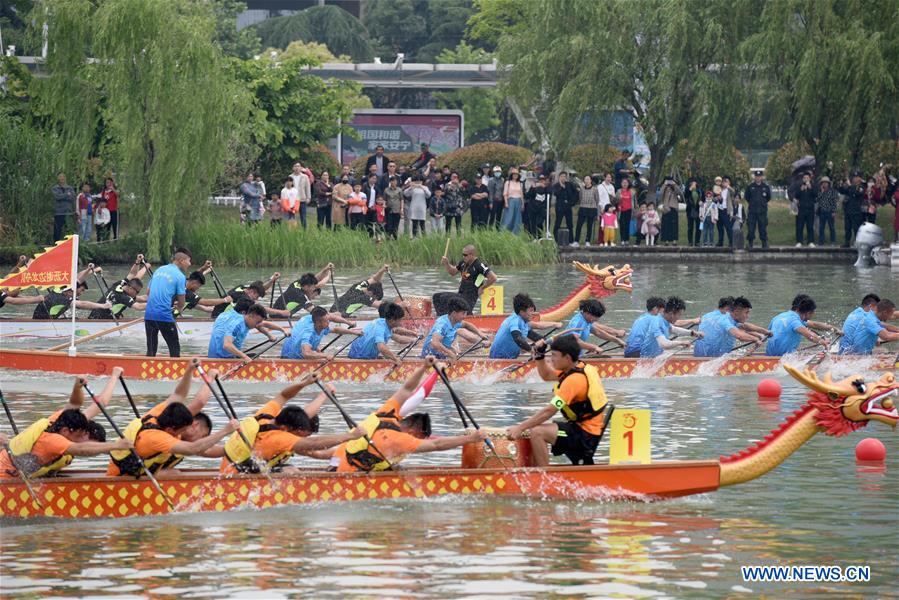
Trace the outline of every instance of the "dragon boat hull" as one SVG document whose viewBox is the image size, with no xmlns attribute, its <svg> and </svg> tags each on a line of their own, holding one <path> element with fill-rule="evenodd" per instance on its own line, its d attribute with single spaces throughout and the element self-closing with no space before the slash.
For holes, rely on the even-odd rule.
<svg viewBox="0 0 899 600">
<path fill-rule="evenodd" d="M 260 475 L 241 475 L 224 478 L 212 471 L 184 471 L 159 480 L 162 488 L 175 504 L 176 510 L 171 509 L 148 480 L 122 477 L 105 477 L 98 471 L 72 471 L 61 477 L 33 481 L 32 485 L 44 508 L 39 508 L 19 479 L 0 479 L 0 517 L 15 519 L 50 517 L 70 519 L 134 517 L 175 513 L 210 512 L 321 502 L 430 497 L 452 494 L 583 500 L 598 499 L 640 499 L 670 498 L 712 491 L 718 488 L 719 466 L 718 461 L 667 461 L 647 465 L 607 466 L 557 466 L 542 468 L 493 469 L 433 468 L 374 473 L 338 473 L 311 471 L 294 474 L 274 474 L 271 481 Z"/>
<path fill-rule="evenodd" d="M 133 355 L 107 354 L 80 354 L 72 358 L 65 353 L 28 350 L 0 349 L 0 367 L 28 371 L 38 371 L 101 376 L 110 374 L 114 366 L 123 367 L 125 377 L 142 380 L 174 380 L 180 378 L 188 366 L 188 358 L 149 357 Z M 404 381 L 419 364 L 419 359 L 408 359 L 400 368 L 394 369 L 391 363 L 385 360 L 336 359 L 321 367 L 321 361 L 277 359 L 258 360 L 235 372 L 231 379 L 249 381 L 292 381 L 318 368 L 320 375 L 325 381 Z M 663 361 L 617 358 L 590 359 L 585 362 L 596 366 L 603 378 L 654 377 L 693 375 L 724 376 L 762 374 L 777 371 L 781 363 L 781 358 L 756 355 L 727 360 L 675 356 Z M 452 379 L 473 378 L 480 381 L 495 375 L 497 381 L 522 379 L 536 368 L 533 362 L 509 373 L 502 370 L 522 363 L 518 360 L 475 358 L 464 358 L 447 369 Z M 236 360 L 203 359 L 205 365 L 226 372 L 238 365 Z M 894 369 L 893 356 L 878 358 L 874 369 Z M 839 361 L 839 356 L 829 359 Z"/>
</svg>

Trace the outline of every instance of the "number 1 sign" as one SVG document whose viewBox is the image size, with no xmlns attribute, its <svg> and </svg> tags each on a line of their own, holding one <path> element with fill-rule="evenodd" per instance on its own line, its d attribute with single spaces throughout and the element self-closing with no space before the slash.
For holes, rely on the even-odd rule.
<svg viewBox="0 0 899 600">
<path fill-rule="evenodd" d="M 610 464 L 624 464 L 628 463 L 647 464 L 651 463 L 651 411 L 647 409 L 626 410 L 618 409 L 613 413 L 611 420 Z"/>
</svg>

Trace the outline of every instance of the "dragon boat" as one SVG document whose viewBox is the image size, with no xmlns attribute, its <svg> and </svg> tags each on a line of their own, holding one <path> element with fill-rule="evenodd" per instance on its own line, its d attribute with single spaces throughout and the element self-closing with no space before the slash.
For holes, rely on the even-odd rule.
<svg viewBox="0 0 899 600">
<path fill-rule="evenodd" d="M 785 367 L 792 376 L 810 389 L 806 402 L 765 438 L 738 453 L 715 460 L 685 461 L 664 461 L 643 465 L 531 467 L 529 440 L 507 440 L 501 430 L 490 431 L 498 454 L 487 454 L 482 443 L 464 446 L 460 468 L 415 468 L 374 473 L 340 473 L 306 470 L 288 474 L 220 476 L 218 472 L 190 470 L 160 479 L 161 488 L 174 505 L 174 510 L 146 478 L 106 477 L 97 471 L 75 471 L 59 477 L 31 481 L 39 506 L 20 479 L 0 479 L 0 517 L 17 520 L 38 517 L 81 518 L 111 518 L 243 509 L 318 502 L 410 498 L 455 494 L 530 498 L 655 500 L 703 493 L 756 479 L 775 468 L 819 432 L 832 436 L 842 436 L 876 421 L 895 428 L 899 418 L 895 402 L 899 387 L 893 373 L 887 373 L 871 383 L 856 375 L 835 382 L 828 375 L 821 379 L 813 372 Z"/>
<path fill-rule="evenodd" d="M 317 371 L 323 380 L 355 382 L 378 381 L 404 381 L 420 365 L 420 359 L 407 359 L 396 369 L 390 361 L 340 358 L 324 362 L 320 360 L 296 360 L 262 357 L 238 369 L 240 360 L 203 359 L 204 364 L 229 374 L 228 379 L 247 381 L 293 381 L 312 371 Z M 79 354 L 71 358 L 67 353 L 12 349 L 0 349 L 0 366 L 23 371 L 51 372 L 100 376 L 109 375 L 115 366 L 123 367 L 125 377 L 141 380 L 178 380 L 189 366 L 190 357 L 176 358 L 113 354 Z M 732 359 L 698 358 L 687 355 L 674 354 L 653 359 L 638 359 L 618 357 L 589 358 L 584 361 L 597 367 L 602 378 L 611 379 L 636 377 L 641 378 L 694 375 L 711 376 L 733 376 L 771 373 L 778 370 L 783 361 L 781 357 L 750 355 Z M 477 381 L 512 381 L 526 378 L 536 367 L 535 362 L 526 360 L 493 359 L 482 357 L 465 357 L 448 367 L 449 378 Z M 870 362 L 869 370 L 895 369 L 894 355 L 883 355 L 860 358 Z M 856 361 L 861 357 L 843 357 L 832 355 L 828 360 L 833 364 Z M 798 356 L 796 362 L 811 359 L 811 355 L 806 357 Z"/>
<path fill-rule="evenodd" d="M 563 320 L 575 313 L 581 301 L 590 297 L 605 298 L 619 291 L 632 292 L 631 276 L 633 272 L 629 264 L 618 268 L 610 265 L 603 268 L 574 261 L 574 266 L 585 274 L 585 281 L 558 304 L 539 313 L 538 318 L 554 321 Z M 24 318 L 0 318 L 0 339 L 67 339 L 71 334 L 71 322 L 65 319 L 49 320 L 36 320 Z M 211 335 L 214 320 L 210 318 L 187 318 L 178 319 L 179 336 L 183 342 L 206 343 Z M 406 299 L 412 306 L 413 318 L 405 320 L 404 326 L 426 332 L 432 326 L 435 319 L 430 298 L 409 295 Z M 119 321 L 78 319 L 75 328 L 77 338 L 102 332 L 129 320 L 127 316 Z M 508 314 L 492 315 L 473 315 L 465 319 L 485 331 L 496 331 Z M 143 338 L 145 334 L 142 326 L 138 325 L 109 334 L 115 336 Z M 359 315 L 358 322 L 362 325 L 377 315 Z M 282 326 L 289 327 L 289 322 L 275 320 Z M 262 336 L 254 332 L 251 336 Z"/>
</svg>

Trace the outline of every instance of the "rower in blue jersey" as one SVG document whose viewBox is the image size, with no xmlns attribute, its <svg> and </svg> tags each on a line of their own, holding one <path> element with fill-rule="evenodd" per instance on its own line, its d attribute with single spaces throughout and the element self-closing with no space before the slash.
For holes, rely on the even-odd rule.
<svg viewBox="0 0 899 600">
<path fill-rule="evenodd" d="M 871 295 L 867 295 L 862 302 L 862 307 L 858 308 L 847 318 L 843 328 L 844 335 L 841 341 L 839 353 L 854 355 L 871 354 L 878 342 L 889 342 L 899 340 L 899 329 L 886 323 L 892 316 L 895 310 L 895 305 L 890 299 L 881 299 L 875 304 L 871 305 L 870 300 Z M 859 310 L 861 315 L 852 318 Z"/>
<path fill-rule="evenodd" d="M 471 306 L 460 294 L 448 298 L 445 308 L 448 312 L 437 319 L 425 338 L 421 354 L 422 358 L 431 355 L 441 359 L 457 360 L 459 353 L 453 345 L 457 335 L 473 342 L 486 340 L 490 336 L 472 324 L 463 320 L 470 312 Z"/>
<path fill-rule="evenodd" d="M 713 311 L 702 316 L 698 331 L 704 335 L 694 346 L 694 357 L 720 357 L 732 351 L 735 339 L 747 343 L 764 341 L 768 336 L 768 331 L 763 328 L 750 324 L 748 320 L 752 307 L 748 299 L 742 296 L 737 298 L 730 297 L 720 298 L 717 310 Z"/>
<path fill-rule="evenodd" d="M 646 312 L 635 320 L 631 328 L 626 341 L 624 356 L 627 358 L 638 358 L 640 354 L 640 349 L 647 334 L 647 328 L 652 317 L 657 315 L 664 309 L 665 301 L 662 297 L 649 297 L 646 302 Z"/>
<path fill-rule="evenodd" d="M 503 321 L 495 336 L 490 348 L 490 358 L 498 358 L 513 359 L 518 357 L 521 351 L 532 352 L 532 343 L 542 338 L 532 329 L 549 329 L 562 327 L 562 323 L 538 320 L 534 322 L 534 317 L 537 313 L 535 304 L 527 294 L 519 293 L 513 299 L 513 313 Z"/>
<path fill-rule="evenodd" d="M 811 320 L 816 310 L 816 302 L 806 294 L 800 294 L 794 298 L 789 311 L 782 312 L 774 317 L 768 327 L 772 334 L 766 346 L 766 355 L 771 356 L 782 356 L 797 349 L 803 336 L 816 345 L 827 346 L 827 340 L 812 330 L 825 330 L 839 333 L 838 329 L 831 325 Z"/>
<path fill-rule="evenodd" d="M 605 308 L 601 301 L 594 299 L 588 299 L 580 302 L 578 311 L 569 322 L 566 328 L 576 336 L 579 345 L 583 352 L 601 353 L 603 349 L 598 345 L 590 343 L 589 339 L 591 334 L 608 341 L 614 341 L 624 348 L 625 342 L 622 338 L 626 333 L 625 331 L 606 326 L 597 322 L 605 313 Z"/>
<path fill-rule="evenodd" d="M 651 358 L 661 355 L 663 351 L 680 347 L 689 347 L 693 340 L 673 340 L 668 338 L 671 333 L 677 336 L 688 336 L 703 338 L 702 333 L 683 328 L 677 325 L 686 307 L 682 299 L 672 296 L 667 299 L 661 313 L 649 316 L 641 326 L 642 330 L 640 337 L 642 341 L 638 351 L 637 358 Z"/>
<path fill-rule="evenodd" d="M 272 342 L 277 339 L 271 334 L 271 330 L 279 330 L 286 336 L 291 336 L 290 332 L 279 325 L 266 321 L 267 313 L 264 307 L 246 298 L 241 298 L 235 305 L 233 310 L 222 313 L 215 320 L 208 348 L 207 357 L 225 359 L 240 358 L 247 362 L 252 359 L 241 350 L 244 341 L 251 329 L 256 329 L 267 336 Z"/>
<path fill-rule="evenodd" d="M 330 322 L 331 316 L 323 307 L 314 307 L 309 314 L 297 321 L 293 326 L 290 339 L 286 340 L 281 352 L 281 358 L 294 359 L 321 359 L 328 358 L 328 355 L 318 350 L 321 340 L 331 333 L 360 336 L 363 332 L 358 329 L 350 329 L 342 327 L 331 327 Z"/>
<path fill-rule="evenodd" d="M 388 301 L 379 308 L 379 312 L 382 316 L 374 320 L 365 327 L 362 334 L 351 345 L 347 357 L 355 359 L 375 359 L 381 356 L 390 360 L 398 367 L 401 363 L 401 359 L 389 348 L 388 343 L 391 339 L 402 344 L 408 344 L 414 341 L 416 335 L 413 331 L 400 327 L 401 322 L 405 315 L 403 308 L 399 305 Z"/>
</svg>

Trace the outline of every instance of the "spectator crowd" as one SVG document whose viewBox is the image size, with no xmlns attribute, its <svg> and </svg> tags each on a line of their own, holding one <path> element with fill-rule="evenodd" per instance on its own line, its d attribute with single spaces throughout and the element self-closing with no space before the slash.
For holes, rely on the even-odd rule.
<svg viewBox="0 0 899 600">
<path fill-rule="evenodd" d="M 79 194 L 68 182 L 65 173 L 61 172 L 57 174 L 57 182 L 52 189 L 54 219 L 53 242 L 60 240 L 70 231 L 77 233 L 82 242 L 90 241 L 93 235 L 98 242 L 119 238 L 119 194 L 113 177 L 106 178 L 103 189 L 98 193 L 93 192 L 91 183 L 86 181 L 82 183 Z"/>
<path fill-rule="evenodd" d="M 609 173 L 582 176 L 556 168 L 555 161 L 536 158 L 526 165 L 483 164 L 475 174 L 459 174 L 446 165 L 438 166 L 438 158 L 422 143 L 420 156 L 410 165 L 400 165 L 386 156 L 380 145 L 367 160 L 367 172 L 360 176 L 346 164 L 336 176 L 326 170 L 316 174 L 298 162 L 280 190 L 267 197 L 265 185 L 257 175 L 249 174 L 240 189 L 242 197 L 241 219 L 253 226 L 268 212 L 273 227 L 285 222 L 307 227 L 307 207 L 315 212 L 318 227 L 346 226 L 367 229 L 376 240 L 403 235 L 414 237 L 431 233 L 461 232 L 462 216 L 469 211 L 472 227 L 504 229 L 516 234 L 523 230 L 536 239 L 550 233 L 560 245 L 678 245 L 681 219 L 685 220 L 688 246 L 744 248 L 758 243 L 768 248 L 768 207 L 774 195 L 761 170 L 754 171 L 751 183 L 740 190 L 729 175 L 718 176 L 706 183 L 694 177 L 682 183 L 670 175 L 653 191 L 632 163 L 629 150 L 623 150 Z M 797 171 L 787 192 L 796 225 L 796 246 L 837 245 L 836 222 L 838 211 L 842 212 L 844 248 L 850 246 L 861 223 L 874 221 L 879 207 L 899 201 L 899 186 L 888 165 L 866 180 L 858 170 L 837 184 L 829 176 Z M 899 217 L 894 218 L 894 229 L 899 233 Z"/>
</svg>

